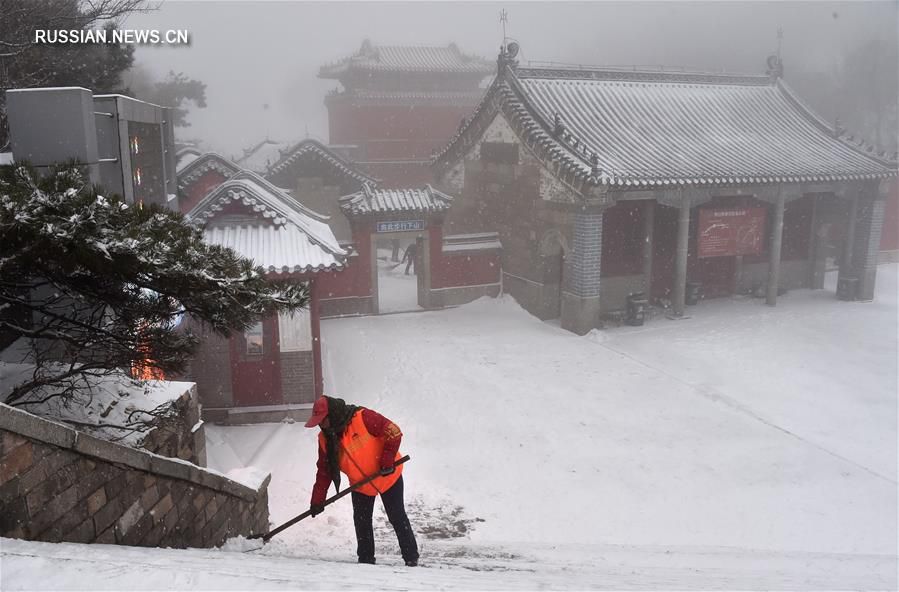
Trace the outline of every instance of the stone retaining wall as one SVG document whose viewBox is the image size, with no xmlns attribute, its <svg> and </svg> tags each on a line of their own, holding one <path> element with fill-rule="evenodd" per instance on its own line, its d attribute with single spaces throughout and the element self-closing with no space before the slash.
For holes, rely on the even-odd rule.
<svg viewBox="0 0 899 592">
<path fill-rule="evenodd" d="M 141 444 L 141 448 L 160 455 L 185 460 L 202 467 L 206 467 L 205 430 L 200 421 L 200 409 L 196 385 L 193 385 L 179 397 L 172 401 L 172 406 L 177 412 L 178 420 L 161 422 L 157 420 L 151 421 L 157 427 L 148 432 Z"/>
<path fill-rule="evenodd" d="M 193 547 L 212 547 L 222 544 L 228 537 L 266 532 L 269 525 L 267 490 L 270 476 L 255 490 L 193 464 L 102 440 L 0 403 L 0 536 L 52 542 L 106 543 L 142 546 Z"/>
</svg>

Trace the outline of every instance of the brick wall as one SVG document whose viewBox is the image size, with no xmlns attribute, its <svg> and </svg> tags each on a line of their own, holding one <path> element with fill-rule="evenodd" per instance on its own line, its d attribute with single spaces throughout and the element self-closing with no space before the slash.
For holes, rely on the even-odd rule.
<svg viewBox="0 0 899 592">
<path fill-rule="evenodd" d="M 184 323 L 200 337 L 200 344 L 194 357 L 191 361 L 190 366 L 185 378 L 196 383 L 200 403 L 205 407 L 217 408 L 233 406 L 233 398 L 230 347 L 230 340 L 210 331 L 202 324 L 188 320 Z"/>
<path fill-rule="evenodd" d="M 257 491 L 192 464 L 167 458 L 95 438 L 11 407 L 0 404 L 0 536 L 52 542 L 72 542 L 177 547 L 214 547 L 233 536 L 260 533 L 268 530 L 267 478 Z"/>
<path fill-rule="evenodd" d="M 177 413 L 177 419 L 165 421 L 154 420 L 150 423 L 157 426 L 148 433 L 141 444 L 142 449 L 164 456 L 181 459 L 202 466 L 206 465 L 205 431 L 202 424 L 198 425 L 200 418 L 199 400 L 196 386 L 193 386 L 172 403 Z"/>
<path fill-rule="evenodd" d="M 282 391 L 285 402 L 290 404 L 301 403 L 312 403 L 315 399 L 315 392 L 314 357 L 312 351 L 293 351 L 280 353 Z"/>
</svg>

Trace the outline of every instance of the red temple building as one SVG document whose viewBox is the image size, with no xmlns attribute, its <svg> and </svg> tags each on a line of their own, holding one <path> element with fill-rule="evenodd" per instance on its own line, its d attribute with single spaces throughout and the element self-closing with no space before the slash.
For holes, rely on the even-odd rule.
<svg viewBox="0 0 899 592">
<path fill-rule="evenodd" d="M 444 47 L 416 47 L 376 46 L 366 39 L 356 54 L 321 68 L 318 77 L 338 80 L 343 89 L 335 89 L 325 100 L 329 113 L 329 144 L 334 145 L 353 145 L 358 147 L 356 163 L 381 180 L 386 187 L 419 186 L 430 181 L 432 177 L 429 165 L 432 154 L 444 145 L 457 132 L 463 119 L 470 115 L 483 93 L 481 82 L 496 71 L 494 65 L 482 59 L 463 54 L 454 43 Z"/>
</svg>

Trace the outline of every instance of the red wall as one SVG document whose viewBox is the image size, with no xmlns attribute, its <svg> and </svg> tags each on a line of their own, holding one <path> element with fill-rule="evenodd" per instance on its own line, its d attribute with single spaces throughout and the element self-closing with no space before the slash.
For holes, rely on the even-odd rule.
<svg viewBox="0 0 899 592">
<path fill-rule="evenodd" d="M 440 288 L 473 286 L 500 282 L 501 264 L 501 253 L 497 250 L 483 250 L 459 251 L 448 253 L 443 253 L 443 238 L 442 225 L 430 227 L 429 231 L 431 266 L 431 288 L 435 289 Z"/>
<path fill-rule="evenodd" d="M 433 184 L 433 173 L 428 163 L 403 162 L 399 163 L 388 163 L 369 163 L 365 167 L 369 173 L 381 181 L 381 185 L 386 188 L 420 188 L 427 184 Z"/>
<path fill-rule="evenodd" d="M 344 103 L 329 104 L 329 135 L 331 144 L 356 143 L 364 144 L 374 141 L 381 140 L 395 142 L 407 146 L 417 141 L 421 147 L 430 142 L 442 143 L 449 140 L 458 130 L 462 119 L 470 114 L 475 106 L 383 105 L 355 105 Z M 431 153 L 418 151 L 408 149 L 393 154 L 403 154 L 409 157 L 427 158 Z"/>
<path fill-rule="evenodd" d="M 428 162 L 402 162 L 407 161 L 428 161 L 434 152 L 446 145 L 459 129 L 462 119 L 470 115 L 475 105 L 439 106 L 422 104 L 416 105 L 392 105 L 352 104 L 348 102 L 337 102 L 328 104 L 329 116 L 329 135 L 331 144 L 354 144 L 360 146 L 360 162 L 370 174 L 382 180 L 384 187 L 419 187 L 434 180 Z"/>
<path fill-rule="evenodd" d="M 357 250 L 357 255 L 347 258 L 347 264 L 342 271 L 318 273 L 317 280 L 320 299 L 351 297 L 367 297 L 372 295 L 371 267 L 372 255 L 371 249 L 370 230 L 354 225 L 353 230 L 354 246 Z"/>
<path fill-rule="evenodd" d="M 184 192 L 184 197 L 180 202 L 179 206 L 182 213 L 188 213 L 205 196 L 226 180 L 226 177 L 217 171 L 211 170 L 203 174 L 195 181 L 188 186 Z"/>
<path fill-rule="evenodd" d="M 440 288 L 470 286 L 498 283 L 500 279 L 501 263 L 501 256 L 499 251 L 492 250 L 488 251 L 463 251 L 450 254 L 443 253 L 438 265 L 432 270 L 432 288 Z"/>
</svg>

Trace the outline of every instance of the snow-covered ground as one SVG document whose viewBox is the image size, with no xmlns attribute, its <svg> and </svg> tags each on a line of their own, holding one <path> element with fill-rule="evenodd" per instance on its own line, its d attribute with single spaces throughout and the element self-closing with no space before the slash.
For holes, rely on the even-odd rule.
<svg viewBox="0 0 899 592">
<path fill-rule="evenodd" d="M 704 301 L 680 322 L 657 317 L 643 327 L 623 327 L 578 337 L 529 316 L 510 299 L 482 300 L 456 309 L 414 314 L 323 321 L 326 392 L 378 410 L 400 424 L 410 462 L 405 469 L 407 506 L 422 549 L 422 567 L 405 568 L 382 510 L 376 510 L 379 566 L 356 566 L 350 502 L 346 499 L 284 532 L 259 551 L 239 554 L 228 550 L 151 550 L 2 540 L 2 589 L 536 589 L 897 589 L 897 265 L 880 266 L 875 303 L 842 303 L 829 291 L 790 291 L 772 308 L 753 298 Z M 306 509 L 314 476 L 315 432 L 296 423 L 208 429 L 209 466 L 223 472 L 248 465 L 272 472 L 270 503 L 272 521 L 279 523 Z"/>
<path fill-rule="evenodd" d="M 413 274 L 411 268 L 409 275 L 405 275 L 406 263 L 396 262 L 391 261 L 391 249 L 378 249 L 378 255 L 376 260 L 378 272 L 378 301 L 380 313 L 402 312 L 422 310 L 418 303 L 417 276 Z M 399 253 L 401 259 L 407 246 L 405 242 Z"/>
</svg>

